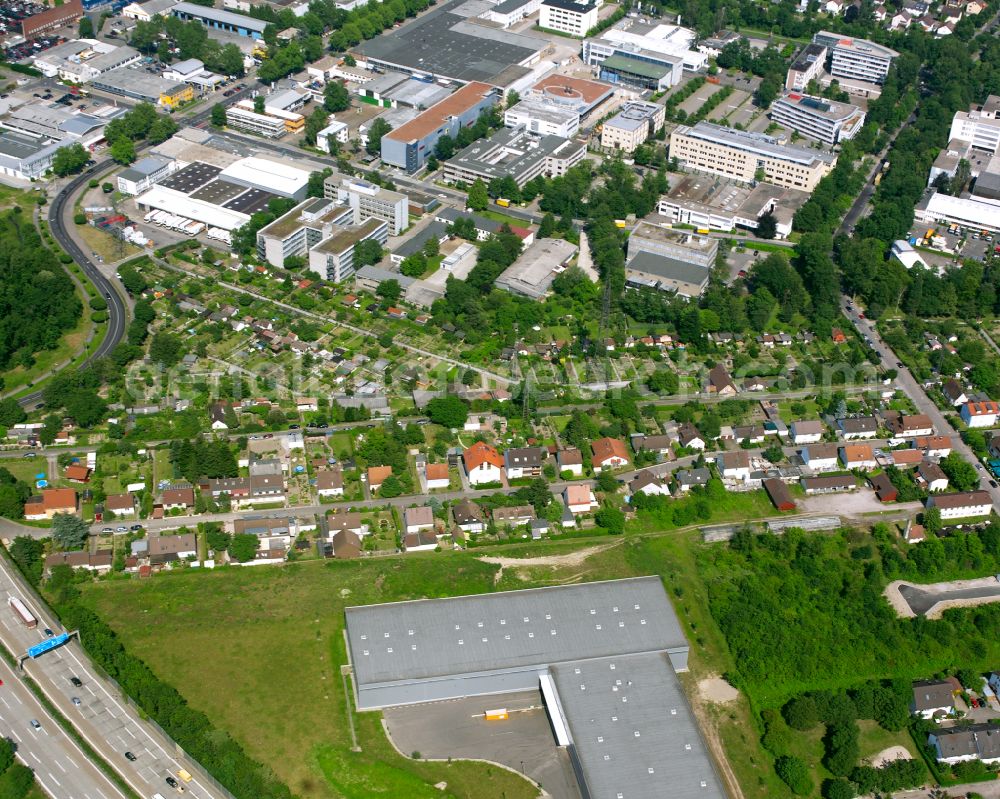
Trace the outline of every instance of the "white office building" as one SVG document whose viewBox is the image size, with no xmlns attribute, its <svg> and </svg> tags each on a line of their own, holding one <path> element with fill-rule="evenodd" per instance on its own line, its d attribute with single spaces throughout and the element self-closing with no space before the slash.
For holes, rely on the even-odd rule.
<svg viewBox="0 0 1000 799">
<path fill-rule="evenodd" d="M 787 92 L 772 104 L 770 114 L 773 121 L 783 126 L 796 131 L 802 135 L 832 145 L 853 138 L 861 128 L 865 119 L 865 113 L 855 105 L 814 97 L 796 92 Z"/>
<path fill-rule="evenodd" d="M 324 180 L 324 196 L 350 208 L 354 215 L 353 224 L 359 224 L 372 218 L 387 222 L 390 235 L 397 236 L 405 230 L 408 225 L 408 208 L 409 202 L 407 196 L 399 192 L 389 190 L 359 178 L 348 178 L 338 174 L 333 174 Z"/>
<path fill-rule="evenodd" d="M 813 36 L 813 43 L 829 48 L 832 54 L 830 69 L 830 74 L 834 76 L 880 84 L 884 81 L 892 62 L 900 53 L 873 42 L 826 31 L 820 31 Z"/>
<path fill-rule="evenodd" d="M 333 233 L 335 226 L 350 225 L 354 218 L 351 210 L 328 199 L 309 198 L 281 217 L 262 228 L 257 235 L 257 252 L 259 257 L 277 268 L 284 268 L 285 259 L 294 256 L 305 256 L 308 251 Z"/>
<path fill-rule="evenodd" d="M 540 7 L 539 26 L 545 29 L 551 30 L 582 38 L 589 31 L 597 25 L 598 19 L 598 13 L 601 3 L 597 0 L 542 0 Z"/>
<path fill-rule="evenodd" d="M 372 217 L 360 225 L 337 227 L 332 234 L 309 251 L 309 269 L 324 280 L 340 283 L 352 277 L 355 273 L 354 256 L 355 245 L 366 239 L 374 239 L 384 246 L 388 239 L 388 227 L 386 223 Z"/>
<path fill-rule="evenodd" d="M 576 109 L 541 96 L 525 98 L 504 113 L 504 125 L 509 128 L 523 127 L 532 133 L 557 136 L 568 139 L 573 137 L 579 130 L 580 115 Z"/>
<path fill-rule="evenodd" d="M 507 28 L 521 21 L 530 15 L 539 12 L 541 0 L 505 0 L 492 6 L 478 16 L 497 24 L 502 28 Z"/>
<path fill-rule="evenodd" d="M 137 161 L 131 166 L 117 175 L 117 187 L 119 192 L 132 196 L 138 195 L 159 181 L 164 179 L 178 169 L 178 165 L 175 160 L 157 156 L 148 156 Z"/>
<path fill-rule="evenodd" d="M 804 91 L 811 80 L 817 80 L 823 71 L 828 51 L 825 46 L 814 43 L 810 43 L 800 51 L 787 72 L 785 88 L 790 91 Z"/>
<path fill-rule="evenodd" d="M 696 33 L 692 30 L 672 25 L 647 22 L 642 19 L 626 18 L 598 36 L 583 42 L 582 59 L 590 66 L 600 66 L 606 60 L 615 55 L 670 68 L 672 77 L 669 86 L 675 85 L 682 77 L 681 70 L 691 73 L 706 70 L 709 57 L 695 48 Z"/>
<path fill-rule="evenodd" d="M 993 153 L 1000 153 L 1000 96 L 990 95 L 984 105 L 968 112 L 956 112 L 953 119 L 949 140 L 957 139 L 970 142 L 973 148 Z"/>
<path fill-rule="evenodd" d="M 331 142 L 335 142 L 339 144 L 347 144 L 349 140 L 348 137 L 348 124 L 338 121 L 334 121 L 317 133 L 317 146 L 325 152 L 329 154 L 336 149 L 336 145 L 332 145 Z"/>
</svg>

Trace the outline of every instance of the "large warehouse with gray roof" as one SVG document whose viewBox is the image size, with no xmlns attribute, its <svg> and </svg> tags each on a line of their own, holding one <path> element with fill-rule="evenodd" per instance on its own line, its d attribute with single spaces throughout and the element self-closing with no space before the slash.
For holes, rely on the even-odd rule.
<svg viewBox="0 0 1000 799">
<path fill-rule="evenodd" d="M 650 799 L 662 797 L 723 799 L 725 795 L 675 672 L 687 670 L 688 645 L 659 577 L 648 577 L 566 586 L 348 608 L 346 612 L 348 642 L 358 710 L 363 710 L 529 690 L 541 690 L 557 743 L 570 753 L 582 797 L 617 799 Z"/>
</svg>

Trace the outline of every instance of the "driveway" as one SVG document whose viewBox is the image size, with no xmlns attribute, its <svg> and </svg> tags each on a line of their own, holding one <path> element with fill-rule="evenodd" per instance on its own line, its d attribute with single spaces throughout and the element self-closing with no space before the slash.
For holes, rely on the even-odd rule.
<svg viewBox="0 0 1000 799">
<path fill-rule="evenodd" d="M 555 799 L 581 799 L 567 752 L 556 745 L 540 692 L 528 691 L 501 695 L 468 698 L 385 709 L 383 714 L 390 737 L 397 749 L 407 755 L 417 751 L 422 758 L 439 759 L 457 758 L 482 759 L 499 763 L 524 774 L 542 786 Z M 504 721 L 486 721 L 483 716 L 485 709 L 506 708 L 510 717 Z"/>
</svg>

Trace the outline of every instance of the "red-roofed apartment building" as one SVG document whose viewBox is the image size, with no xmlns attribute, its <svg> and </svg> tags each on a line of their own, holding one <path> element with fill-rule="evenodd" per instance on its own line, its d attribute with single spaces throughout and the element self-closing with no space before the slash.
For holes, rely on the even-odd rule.
<svg viewBox="0 0 1000 799">
<path fill-rule="evenodd" d="M 964 404 L 959 412 L 964 423 L 970 428 L 991 427 L 995 426 L 1000 410 L 996 401 L 971 401 Z"/>
</svg>

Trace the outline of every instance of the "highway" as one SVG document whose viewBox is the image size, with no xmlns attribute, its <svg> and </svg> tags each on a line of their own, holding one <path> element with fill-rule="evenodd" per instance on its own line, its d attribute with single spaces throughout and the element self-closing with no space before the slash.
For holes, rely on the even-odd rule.
<svg viewBox="0 0 1000 799">
<path fill-rule="evenodd" d="M 229 799 L 229 794 L 202 782 L 191 759 L 177 756 L 177 746 L 140 717 L 135 709 L 121 701 L 119 689 L 100 676 L 77 640 L 73 639 L 69 643 L 24 664 L 25 672 L 35 680 L 47 697 L 74 726 L 80 734 L 128 783 L 141 797 L 149 797 L 158 792 L 166 796 L 174 792 L 166 782 L 168 776 L 176 777 L 182 767 L 195 777 L 185 784 L 187 797 L 194 799 Z M 21 624 L 7 607 L 0 607 L 0 640 L 11 652 L 18 653 L 46 638 L 45 626 L 58 633 L 63 632 L 54 619 L 43 613 L 33 591 L 6 560 L 0 559 L 0 598 L 5 606 L 8 596 L 19 596 L 39 619 L 39 626 L 33 630 Z M 89 795 L 94 798 L 123 796 L 119 790 L 102 788 Z M 38 714 L 33 710 L 24 710 L 24 725 L 30 729 L 28 720 Z M 52 795 L 78 798 L 84 796 L 79 789 L 65 794 L 56 793 Z M 50 768 L 42 773 L 42 778 L 56 776 Z M 56 730 L 54 722 L 46 721 L 43 726 Z M 136 761 L 127 760 L 125 751 L 133 753 Z M 82 684 L 75 687 L 70 680 L 77 677 Z M 80 753 L 72 759 L 86 761 L 86 757 Z M 18 712 L 16 724 L 20 724 L 22 713 Z M 41 767 L 39 763 L 29 762 L 37 770 Z M 5 697 L 0 687 L 0 704 Z M 27 737 L 15 726 L 22 738 Z"/>
<path fill-rule="evenodd" d="M 35 772 L 35 776 L 48 795 L 56 799 L 127 799 L 105 774 L 94 766 L 72 738 L 67 734 L 27 686 L 20 675 L 4 660 L 0 660 L 0 733 L 15 743 L 17 757 Z M 2 628 L 20 624 L 7 608 L 0 608 L 3 612 Z M 30 723 L 33 718 L 41 724 L 37 730 Z M 0 631 L 0 636 L 7 638 L 6 632 Z"/>
</svg>

